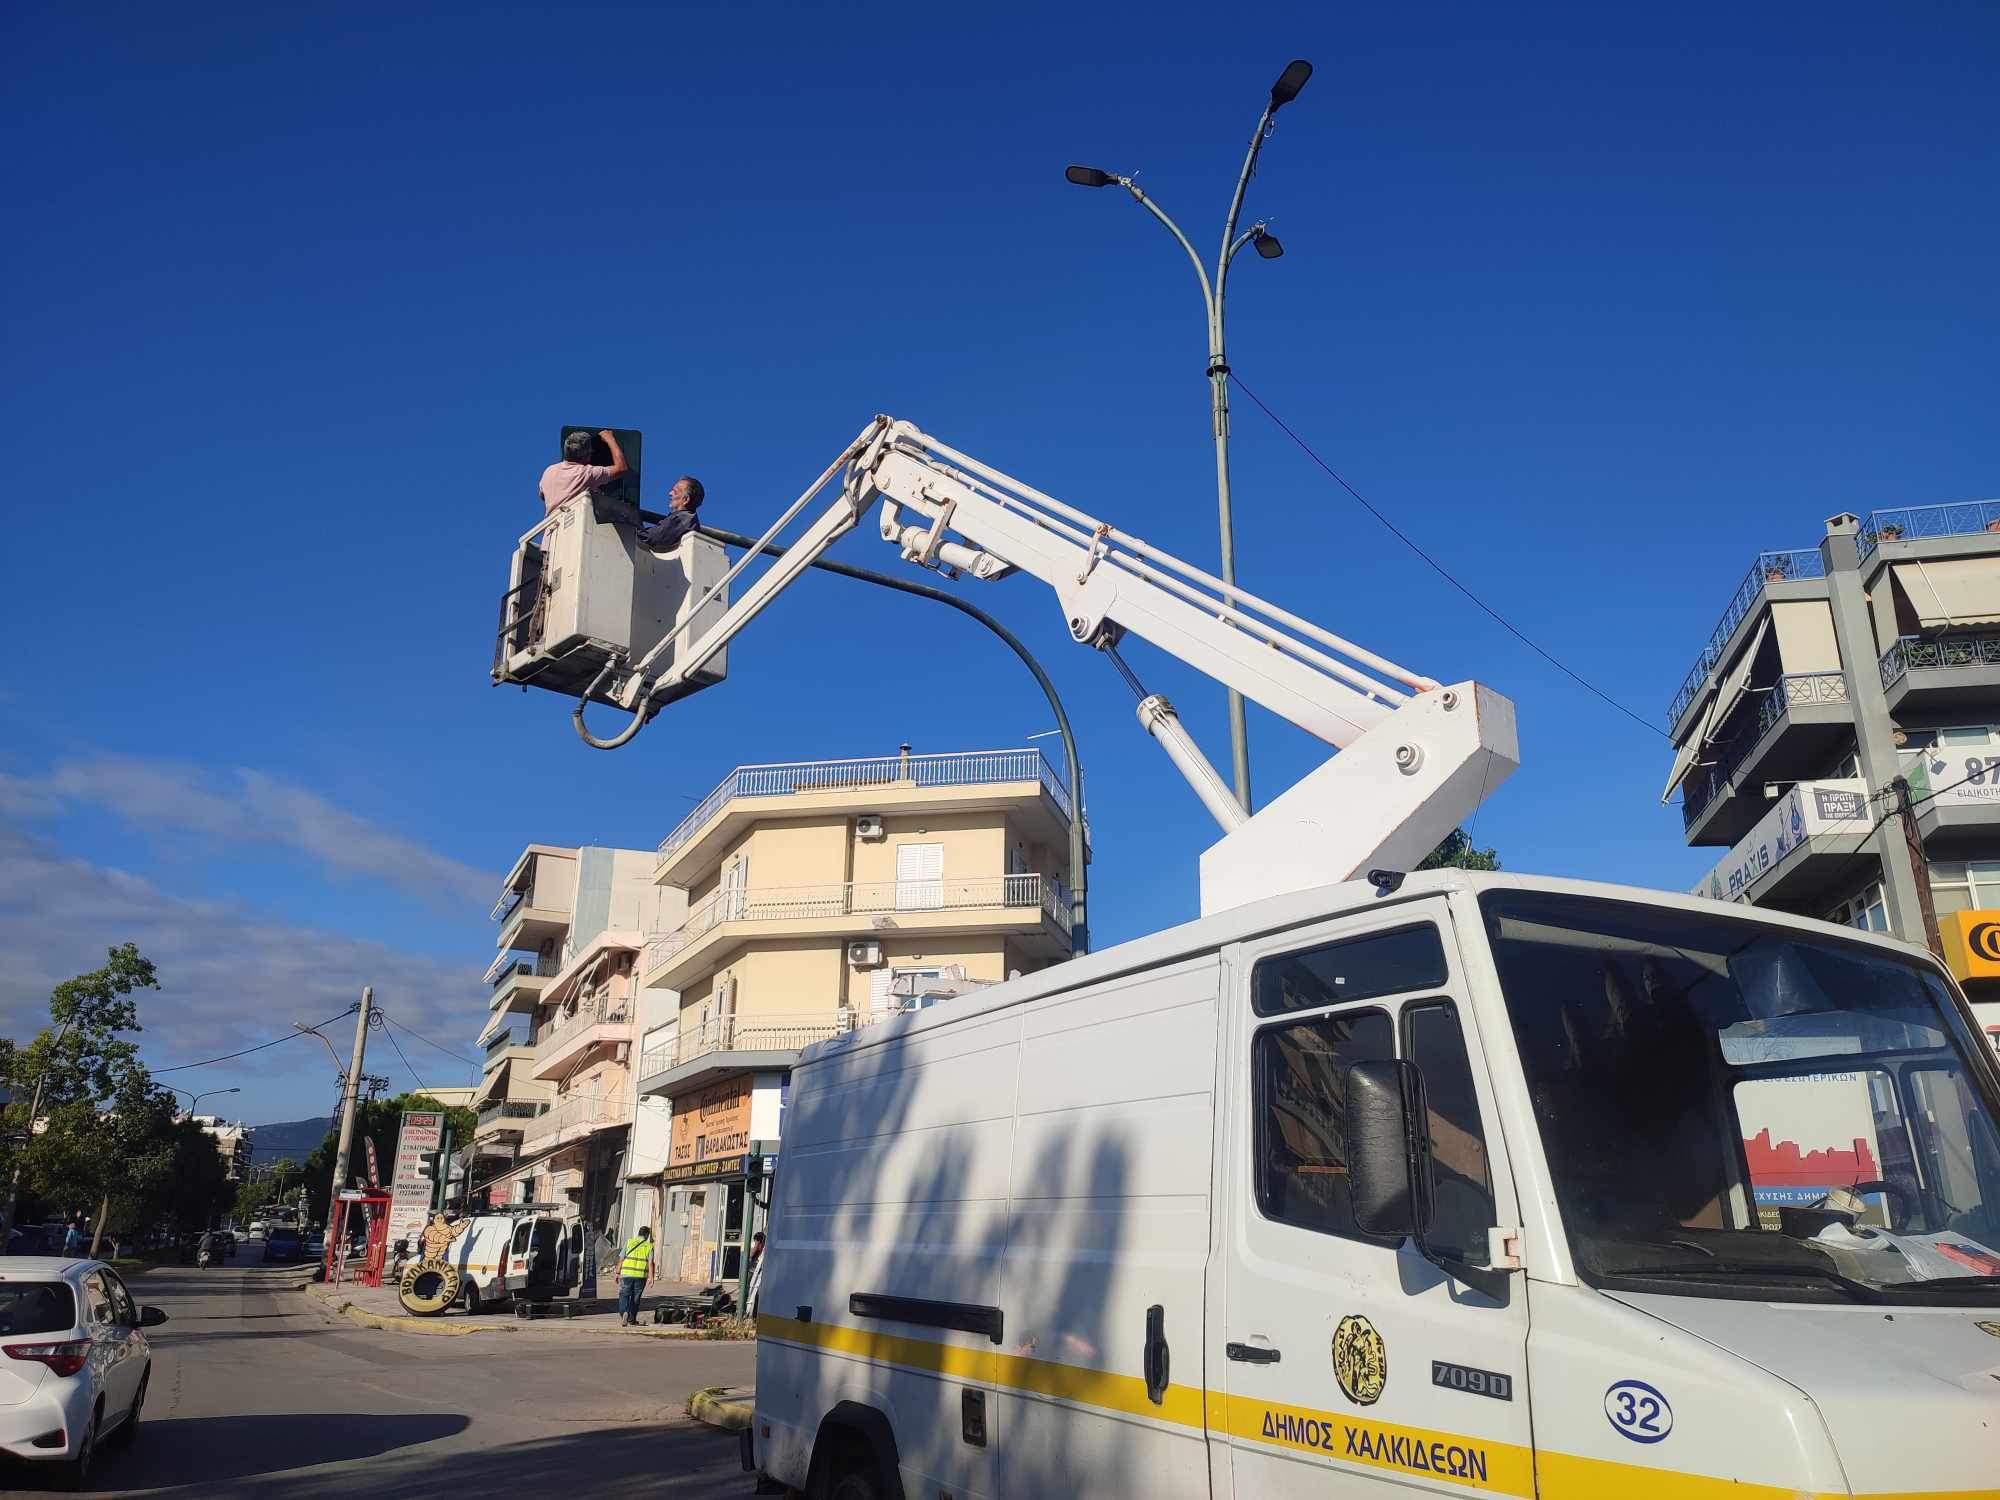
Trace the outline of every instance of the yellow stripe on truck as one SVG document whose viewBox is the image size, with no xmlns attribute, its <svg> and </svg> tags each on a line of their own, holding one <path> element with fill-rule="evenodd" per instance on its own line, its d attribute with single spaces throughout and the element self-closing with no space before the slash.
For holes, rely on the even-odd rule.
<svg viewBox="0 0 2000 1500">
<path fill-rule="evenodd" d="M 1290 1407 L 1209 1392 L 1171 1384 L 1161 1405 L 1153 1405 L 1141 1379 L 1085 1367 L 843 1326 L 758 1314 L 758 1337 L 974 1383 L 1218 1433 L 1236 1440 L 1320 1455 L 1345 1468 L 1385 1472 L 1511 1496 L 1563 1500 L 1849 1500 L 1845 1494 L 1825 1494 L 1550 1452 L 1458 1434 L 1392 1425 L 1337 1412 Z M 1870 1494 L 1863 1500 L 2000 1500 L 2000 1487 L 1974 1490 Z"/>
</svg>

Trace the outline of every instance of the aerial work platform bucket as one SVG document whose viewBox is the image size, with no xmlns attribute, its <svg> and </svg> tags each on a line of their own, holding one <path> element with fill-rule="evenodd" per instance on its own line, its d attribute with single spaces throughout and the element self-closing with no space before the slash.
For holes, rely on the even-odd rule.
<svg viewBox="0 0 2000 1500">
<path fill-rule="evenodd" d="M 729 567 L 721 545 L 693 532 L 672 552 L 655 554 L 637 540 L 640 521 L 656 519 L 629 506 L 586 495 L 555 511 L 521 538 L 513 554 L 507 591 L 501 599 L 492 680 L 544 688 L 575 698 L 583 696 L 610 661 L 619 663 L 591 694 L 592 700 L 629 709 L 637 685 L 629 669 L 671 633 L 679 633 L 655 664 L 655 677 L 727 608 L 727 593 L 717 587 Z M 724 680 L 727 650 L 720 650 L 660 701 L 670 701 Z"/>
</svg>

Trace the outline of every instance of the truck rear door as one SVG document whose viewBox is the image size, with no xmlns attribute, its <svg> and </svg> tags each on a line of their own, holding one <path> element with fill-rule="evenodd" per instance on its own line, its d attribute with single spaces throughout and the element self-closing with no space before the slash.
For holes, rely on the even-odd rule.
<svg viewBox="0 0 2000 1500">
<path fill-rule="evenodd" d="M 1405 1492 L 1532 1495 L 1533 1483 L 1526 1377 L 1527 1290 L 1523 1276 L 1490 1274 L 1483 1289 L 1448 1276 L 1413 1246 L 1366 1235 L 1355 1226 L 1348 1190 L 1344 1071 L 1352 1062 L 1405 1056 L 1424 1070 L 1439 1171 L 1438 1222 L 1432 1238 L 1483 1264 L 1497 1201 L 1518 1217 L 1446 901 L 1402 903 L 1236 946 L 1226 956 L 1235 1053 L 1227 1058 L 1231 1100 L 1216 1203 L 1225 1225 L 1222 1313 L 1211 1322 L 1210 1385 L 1226 1387 L 1225 1419 L 1214 1437 L 1227 1446 L 1234 1494 L 1264 1500 Z"/>
</svg>

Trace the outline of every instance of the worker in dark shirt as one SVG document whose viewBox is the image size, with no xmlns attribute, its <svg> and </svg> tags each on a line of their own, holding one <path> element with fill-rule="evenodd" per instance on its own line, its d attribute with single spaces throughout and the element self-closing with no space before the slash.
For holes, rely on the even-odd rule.
<svg viewBox="0 0 2000 1500">
<path fill-rule="evenodd" d="M 641 531 L 639 537 L 641 544 L 656 553 L 672 552 L 698 524 L 697 514 L 704 497 L 704 490 L 699 480 L 689 476 L 681 476 L 670 489 L 668 514 L 658 523 Z"/>
</svg>

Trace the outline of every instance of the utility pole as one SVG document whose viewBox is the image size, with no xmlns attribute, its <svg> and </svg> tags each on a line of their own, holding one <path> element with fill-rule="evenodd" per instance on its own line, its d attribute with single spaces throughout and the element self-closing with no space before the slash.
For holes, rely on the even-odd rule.
<svg viewBox="0 0 2000 1500">
<path fill-rule="evenodd" d="M 372 986 L 364 986 L 357 1017 L 351 1060 L 344 1083 L 342 1113 L 326 1223 L 334 1224 L 334 1206 L 347 1179 L 359 1095 L 363 1084 L 363 1068 L 366 1035 L 372 1011 Z"/>
<path fill-rule="evenodd" d="M 1911 867 L 1916 877 L 1917 892 L 1926 942 L 1932 952 L 1940 958 L 1946 957 L 1936 916 L 1928 863 L 1917 822 L 1908 779 L 1899 773 L 1891 784 L 1896 803 L 1897 819 Z"/>
</svg>

